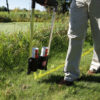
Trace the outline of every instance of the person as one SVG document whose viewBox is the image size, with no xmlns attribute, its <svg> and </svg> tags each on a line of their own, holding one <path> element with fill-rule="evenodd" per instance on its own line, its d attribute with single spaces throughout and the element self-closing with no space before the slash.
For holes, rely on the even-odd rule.
<svg viewBox="0 0 100 100">
<path fill-rule="evenodd" d="M 88 25 L 88 19 L 90 20 L 91 28 L 93 35 L 94 46 L 93 57 L 88 74 L 90 74 L 98 72 L 100 69 L 100 0 L 72 0 L 72 2 L 70 8 L 70 18 L 68 34 L 69 41 L 69 45 L 66 58 L 64 70 L 64 78 L 62 82 L 60 83 L 65 84 L 69 84 L 67 85 L 74 84 L 72 83 L 80 78 L 80 72 L 79 67 L 80 61 L 82 50 L 82 46 L 85 39 L 86 34 Z"/>
</svg>

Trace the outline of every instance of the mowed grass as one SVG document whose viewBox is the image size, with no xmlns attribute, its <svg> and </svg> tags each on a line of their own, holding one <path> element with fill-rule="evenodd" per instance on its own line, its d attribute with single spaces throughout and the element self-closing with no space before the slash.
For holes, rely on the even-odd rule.
<svg viewBox="0 0 100 100">
<path fill-rule="evenodd" d="M 11 23 L 0 23 L 0 33 L 4 32 L 5 33 L 10 33 L 8 34 L 12 33 L 16 33 L 17 31 L 17 33 L 22 32 L 29 32 L 30 30 L 30 22 L 13 22 Z M 39 29 L 40 28 L 44 27 L 45 23 L 42 23 L 38 22 L 40 23 L 36 22 L 35 25 L 35 30 Z M 49 24 L 47 22 L 46 27 L 47 29 Z"/>
<path fill-rule="evenodd" d="M 99 96 L 100 90 L 99 84 L 100 82 L 100 74 L 95 75 L 91 76 L 89 76 L 85 73 L 88 71 L 92 58 L 92 52 L 89 53 L 89 54 L 81 58 L 80 69 L 80 73 L 82 77 L 82 80 L 74 82 L 74 85 L 72 86 L 59 86 L 58 82 L 59 83 L 60 82 L 64 75 L 63 71 L 63 67 L 58 70 L 45 76 L 35 80 L 34 78 L 34 74 L 29 75 L 25 74 L 27 73 L 27 66 L 29 65 L 22 64 L 24 65 L 19 64 L 18 67 L 16 67 L 12 69 L 8 69 L 5 71 L 0 69 L 0 100 L 99 100 L 100 98 L 100 94 Z M 66 56 L 67 48 L 66 49 L 66 50 L 62 52 L 60 51 L 59 53 L 58 51 L 52 52 L 54 50 L 52 49 L 50 58 L 48 64 L 48 71 L 49 71 L 55 68 L 60 65 L 64 64 Z M 29 23 L 15 23 L 17 28 L 16 28 L 15 32 L 19 33 L 17 29 L 25 25 L 29 27 Z M 83 53 L 87 51 L 92 47 L 89 43 L 85 43 L 83 47 Z M 10 24 L 12 25 L 13 23 L 5 24 L 3 27 L 3 24 L 5 23 L 2 23 L 0 30 L 4 28 L 5 31 L 6 24 L 10 28 Z M 38 25 L 37 23 L 37 28 L 43 27 L 44 28 L 45 28 L 45 24 L 41 23 Z M 58 33 L 61 27 L 61 24 L 60 24 L 56 30 Z M 14 32 L 11 29 L 7 28 L 11 34 Z M 59 32 L 58 35 L 60 38 L 57 39 L 63 38 L 62 37 L 62 35 L 59 36 Z M 46 72 L 47 71 L 42 71 L 42 74 Z M 21 32 L 24 32 L 24 27 L 22 31 L 21 29 Z M 25 28 L 26 32 L 28 31 L 30 31 Z M 39 74 L 39 70 L 36 74 L 38 75 Z M 24 70 L 21 70 L 21 68 L 24 68 Z M 26 63 L 27 63 L 27 61 L 23 61 Z M 50 23 L 49 25 L 46 27 L 49 27 Z M 11 41 L 10 38 L 9 40 Z M 40 32 L 42 32 L 41 30 Z M 37 31 L 36 33 L 38 33 Z M 90 32 L 90 29 L 89 30 Z M 20 39 L 19 40 L 20 42 Z"/>
<path fill-rule="evenodd" d="M 91 61 L 92 53 L 91 53 L 83 57 L 82 57 L 80 66 L 81 72 L 82 77 L 83 75 L 83 79 L 80 81 L 75 82 L 73 86 L 59 86 L 59 84 L 58 84 L 63 77 L 64 73 L 63 72 L 63 68 L 60 69 L 55 72 L 51 73 L 48 75 L 36 80 L 34 80 L 34 75 L 32 74 L 28 76 L 27 74 L 26 76 L 26 71 L 22 72 L 10 71 L 6 73 L 2 72 L 0 75 L 0 100 L 91 100 L 99 100 L 100 98 L 99 91 L 100 93 L 99 81 L 100 83 L 100 74 L 99 74 L 92 76 L 87 76 L 86 73 L 89 67 Z M 65 59 L 65 54 L 67 53 L 62 53 L 64 54 L 56 54 L 56 56 L 52 57 L 49 62 L 49 67 L 52 67 L 52 64 L 54 68 L 63 63 Z M 45 73 L 45 71 L 41 72 L 44 73 Z"/>
<path fill-rule="evenodd" d="M 9 33 L 9 34 L 13 33 L 26 32 L 30 32 L 30 22 L 18 22 L 4 23 L 1 22 L 0 25 L 0 33 L 3 33 L 1 32 L 5 33 Z M 50 32 L 51 25 L 51 21 L 49 22 L 35 22 L 34 24 L 34 28 L 36 33 L 41 34 L 39 33 L 37 32 L 44 29 L 49 29 Z M 58 30 L 62 29 L 61 28 L 65 26 L 65 28 L 68 28 L 68 24 L 67 26 L 68 22 L 67 20 L 62 26 L 62 23 L 61 22 L 57 23 L 56 21 L 55 25 L 55 29 Z"/>
</svg>

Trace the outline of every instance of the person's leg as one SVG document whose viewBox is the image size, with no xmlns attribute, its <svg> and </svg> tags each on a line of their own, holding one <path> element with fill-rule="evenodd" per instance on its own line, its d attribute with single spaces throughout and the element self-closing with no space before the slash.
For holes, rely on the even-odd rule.
<svg viewBox="0 0 100 100">
<path fill-rule="evenodd" d="M 79 69 L 80 57 L 81 59 L 82 46 L 85 36 L 85 34 L 87 30 L 88 14 L 88 8 L 86 4 L 85 5 L 84 0 L 73 0 L 71 5 L 70 14 L 70 18 L 69 29 L 68 33 L 69 41 L 69 45 L 67 54 L 66 59 L 64 70 L 65 75 L 64 80 L 67 81 L 73 81 L 79 78 L 80 73 Z"/>
<path fill-rule="evenodd" d="M 97 51 L 94 49 L 96 48 L 94 48 L 92 61 L 90 67 L 89 72 L 88 70 L 88 74 L 91 73 L 89 74 L 98 73 L 96 72 L 100 71 L 100 59 L 97 52 L 96 54 Z M 99 54 L 99 55 L 100 55 L 100 54 Z"/>
<path fill-rule="evenodd" d="M 91 0 L 91 2 L 89 6 L 90 17 L 91 27 L 93 35 L 94 47 L 94 52 L 92 61 L 90 67 L 90 71 L 97 72 L 100 68 L 100 0 Z"/>
</svg>

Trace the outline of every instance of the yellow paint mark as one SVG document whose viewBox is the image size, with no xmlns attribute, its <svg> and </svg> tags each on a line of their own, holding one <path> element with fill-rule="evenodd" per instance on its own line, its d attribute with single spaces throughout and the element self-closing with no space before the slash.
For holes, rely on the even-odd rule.
<svg viewBox="0 0 100 100">
<path fill-rule="evenodd" d="M 37 78 L 41 78 L 45 76 L 50 74 L 50 73 L 54 72 L 63 67 L 64 67 L 64 64 L 61 65 L 51 70 L 40 75 L 39 74 Z"/>
<path fill-rule="evenodd" d="M 34 80 L 37 79 L 38 75 L 37 76 L 36 72 L 34 72 Z"/>
<path fill-rule="evenodd" d="M 53 69 L 42 74 L 42 71 L 40 71 L 39 75 L 35 75 L 37 74 L 35 72 L 34 79 L 38 79 L 50 74 L 51 73 L 56 71 L 65 66 L 64 65 L 63 63 L 62 65 L 60 65 L 57 67 Z M 92 50 L 93 52 L 93 48 L 90 49 L 84 53 L 83 52 L 82 57 L 88 55 Z"/>
<path fill-rule="evenodd" d="M 83 52 L 82 57 L 88 54 L 92 51 L 93 51 L 93 48 L 90 49 L 84 53 Z"/>
<path fill-rule="evenodd" d="M 40 70 L 39 74 L 41 77 L 42 74 L 42 70 Z"/>
</svg>

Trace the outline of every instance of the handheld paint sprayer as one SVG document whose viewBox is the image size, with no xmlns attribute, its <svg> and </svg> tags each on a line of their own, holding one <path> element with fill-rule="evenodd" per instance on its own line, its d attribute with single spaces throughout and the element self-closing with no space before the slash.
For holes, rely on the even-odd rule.
<svg viewBox="0 0 100 100">
<path fill-rule="evenodd" d="M 31 20 L 31 27 L 30 42 L 30 56 L 28 60 L 28 70 L 27 74 L 30 74 L 32 72 L 36 72 L 38 69 L 43 70 L 47 70 L 48 57 L 50 52 L 51 43 L 52 41 L 53 31 L 55 19 L 56 9 L 58 4 L 56 0 L 32 0 L 32 5 Z M 41 53 L 39 56 L 39 49 L 37 48 L 33 48 L 32 46 L 32 42 L 34 30 L 34 16 L 35 12 L 34 14 L 35 6 L 35 4 L 36 2 L 42 5 L 47 6 L 52 6 L 53 8 L 52 22 L 51 27 L 50 39 L 49 42 L 48 47 L 42 47 Z"/>
</svg>

